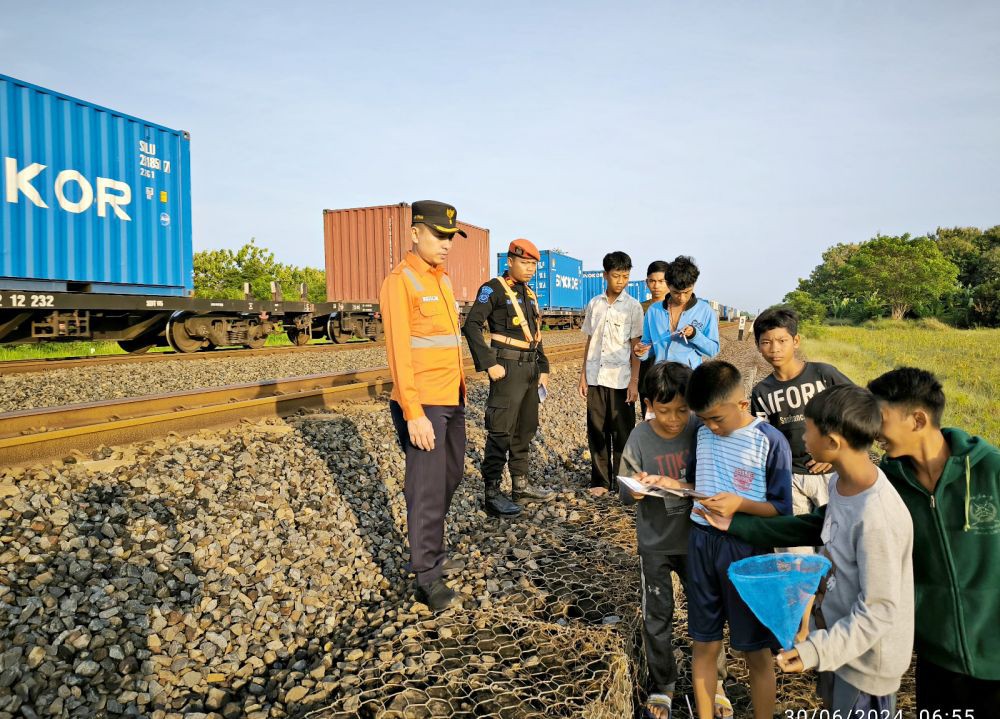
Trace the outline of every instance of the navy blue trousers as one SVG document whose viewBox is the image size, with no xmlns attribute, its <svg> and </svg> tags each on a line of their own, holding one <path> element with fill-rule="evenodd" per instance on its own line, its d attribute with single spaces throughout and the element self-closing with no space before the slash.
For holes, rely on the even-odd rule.
<svg viewBox="0 0 1000 719">
<path fill-rule="evenodd" d="M 444 541 L 445 520 L 453 495 L 463 478 L 466 441 L 465 412 L 464 404 L 453 406 L 422 406 L 425 414 L 433 425 L 435 437 L 434 449 L 428 452 L 410 444 L 407 423 L 398 402 L 390 401 L 392 418 L 406 459 L 404 493 L 407 509 L 408 538 L 410 546 L 412 571 L 416 574 L 418 584 L 425 586 L 442 577 L 442 565 L 447 557 Z"/>
</svg>

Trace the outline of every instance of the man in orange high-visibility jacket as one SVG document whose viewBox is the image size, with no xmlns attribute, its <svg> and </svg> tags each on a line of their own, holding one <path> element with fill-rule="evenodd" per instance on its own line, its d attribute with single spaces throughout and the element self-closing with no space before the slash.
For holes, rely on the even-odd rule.
<svg viewBox="0 0 1000 719">
<path fill-rule="evenodd" d="M 415 598 L 438 612 L 459 601 L 456 594 L 442 580 L 447 558 L 444 542 L 445 518 L 453 495 L 463 477 L 466 440 L 465 417 L 465 389 L 459 316 L 450 281 L 443 267 L 456 234 L 467 235 L 457 226 L 456 208 L 440 202 L 422 201 L 412 204 L 411 250 L 383 281 L 380 297 L 389 367 L 394 383 L 389 407 L 406 459 L 404 492 L 407 508 L 407 519 L 412 571 L 416 574 Z"/>
</svg>

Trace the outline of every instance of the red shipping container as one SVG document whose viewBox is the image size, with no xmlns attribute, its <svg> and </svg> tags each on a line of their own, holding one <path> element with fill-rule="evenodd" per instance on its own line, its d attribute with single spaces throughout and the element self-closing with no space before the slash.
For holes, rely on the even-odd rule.
<svg viewBox="0 0 1000 719">
<path fill-rule="evenodd" d="M 377 303 L 380 288 L 385 277 L 411 248 L 411 208 L 408 203 L 372 207 L 332 210 L 324 210 L 324 227 L 327 301 Z M 458 302 L 473 302 L 480 285 L 490 278 L 489 230 L 460 221 L 459 225 L 468 235 L 467 239 L 456 235 L 446 265 Z"/>
</svg>

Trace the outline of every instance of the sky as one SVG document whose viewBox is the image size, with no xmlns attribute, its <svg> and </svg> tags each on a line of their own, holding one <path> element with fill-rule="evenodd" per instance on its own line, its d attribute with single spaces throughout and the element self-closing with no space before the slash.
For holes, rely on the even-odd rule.
<svg viewBox="0 0 1000 719">
<path fill-rule="evenodd" d="M 520 236 L 544 249 L 561 248 L 593 270 L 611 249 L 629 252 L 640 280 L 649 261 L 691 254 L 701 268 L 698 295 L 754 312 L 776 302 L 818 263 L 824 248 L 881 234 L 924 234 L 942 226 L 996 226 L 1000 213 L 1000 4 L 990 0 L 957 2 L 668 2 L 329 2 L 95 3 L 0 0 L 0 72 L 191 133 L 194 249 L 238 248 L 252 238 L 289 264 L 323 267 L 322 210 L 434 199 L 455 204 L 460 219 L 490 228 L 493 253 Z"/>
</svg>

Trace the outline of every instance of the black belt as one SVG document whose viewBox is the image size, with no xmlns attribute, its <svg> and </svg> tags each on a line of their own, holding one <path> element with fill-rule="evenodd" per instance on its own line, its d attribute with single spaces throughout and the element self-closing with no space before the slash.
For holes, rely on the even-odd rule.
<svg viewBox="0 0 1000 719">
<path fill-rule="evenodd" d="M 538 354 L 537 350 L 529 350 L 525 351 L 502 348 L 496 348 L 497 357 L 508 360 L 533 362 L 538 360 Z"/>
</svg>

